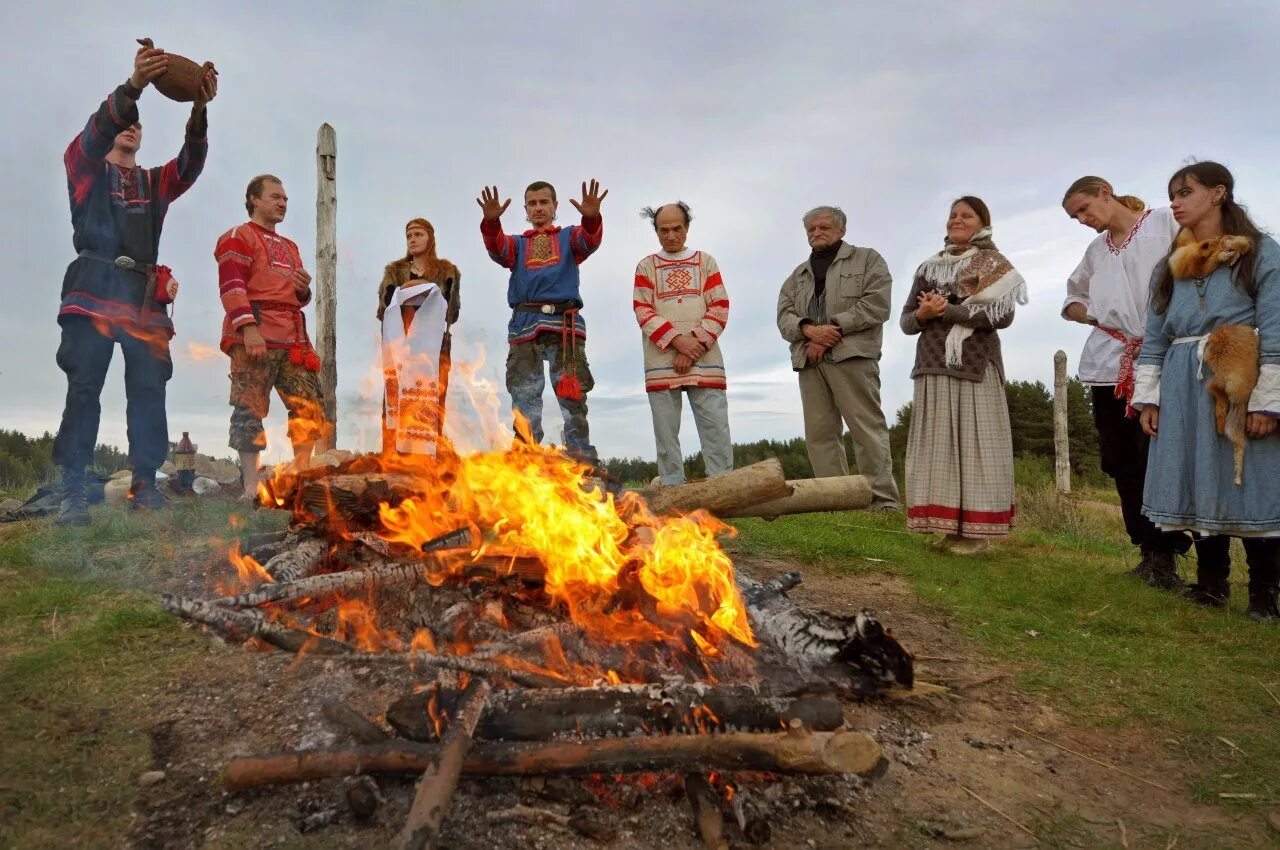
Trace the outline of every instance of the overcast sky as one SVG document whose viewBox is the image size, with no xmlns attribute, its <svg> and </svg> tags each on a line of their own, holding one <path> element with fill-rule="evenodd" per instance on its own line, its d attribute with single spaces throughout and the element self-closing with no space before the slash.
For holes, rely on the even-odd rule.
<svg viewBox="0 0 1280 850">
<path fill-rule="evenodd" d="M 1280 4 L 1017 2 L 823 4 L 614 2 L 465 3 L 463 2 L 30 4 L 6 23 L 0 66 L 8 128 L 0 140 L 9 167 L 1 332 L 9 353 L 0 360 L 0 425 L 34 434 L 58 429 L 66 382 L 54 362 L 60 282 L 73 251 L 62 152 L 106 94 L 130 73 L 136 37 L 219 68 L 220 94 L 210 107 L 210 154 L 201 180 L 169 210 L 160 254 L 181 282 L 168 407 L 171 437 L 187 429 L 204 452 L 227 454 L 227 358 L 215 354 L 222 316 L 211 249 L 219 233 L 243 220 L 242 194 L 249 177 L 268 170 L 283 177 L 292 207 L 280 231 L 294 239 L 314 270 L 315 130 L 327 120 L 338 138 L 339 443 L 345 448 L 373 447 L 379 400 L 375 294 L 384 264 L 403 253 L 403 224 L 418 215 L 434 221 L 440 252 L 462 269 L 462 315 L 455 352 L 486 359 L 481 371 L 502 388 L 508 275 L 483 252 L 475 198 L 487 182 L 515 200 L 503 220 L 509 233 L 522 230 L 521 188 L 536 179 L 550 180 L 560 190 L 560 223 L 578 220 L 567 200 L 592 176 L 606 186 L 604 245 L 581 269 L 589 355 L 598 386 L 589 397 L 592 438 L 603 456 L 654 456 L 638 331 L 630 306 L 634 264 L 658 245 L 638 209 L 682 197 L 695 210 L 690 245 L 715 254 L 733 302 L 724 347 L 735 441 L 802 434 L 798 388 L 773 320 L 778 286 L 809 253 L 799 217 L 816 204 L 839 204 L 849 215 L 848 241 L 878 249 L 894 274 L 894 317 L 886 327 L 881 371 L 887 416 L 910 399 L 914 341 L 899 332 L 896 319 L 915 267 L 940 245 L 949 201 L 962 193 L 983 196 L 993 212 L 996 242 L 1030 282 L 1031 302 L 1001 335 L 1009 378 L 1051 381 L 1053 351 L 1065 348 L 1074 367 L 1086 330 L 1058 319 L 1065 281 L 1093 234 L 1067 219 L 1058 206 L 1065 186 L 1083 174 L 1101 174 L 1122 191 L 1164 204 L 1167 176 L 1190 157 L 1219 159 L 1237 176 L 1237 193 L 1265 229 L 1280 224 L 1279 127 L 1272 93 Z M 177 153 L 188 108 L 148 90 L 140 105 L 146 132 L 139 163 L 157 165 Z M 118 351 L 103 396 L 101 441 L 125 446 L 123 369 Z M 282 407 L 275 398 L 269 423 L 273 457 L 284 448 Z M 685 454 L 698 449 L 690 415 L 686 415 Z M 548 387 L 548 434 L 560 434 Z"/>
</svg>

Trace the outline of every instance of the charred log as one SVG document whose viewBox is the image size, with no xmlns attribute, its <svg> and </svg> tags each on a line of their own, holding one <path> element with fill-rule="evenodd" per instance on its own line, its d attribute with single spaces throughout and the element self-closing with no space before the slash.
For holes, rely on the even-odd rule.
<svg viewBox="0 0 1280 850">
<path fill-rule="evenodd" d="M 737 571 L 737 583 L 743 594 L 751 624 L 757 636 L 803 670 L 812 672 L 839 684 L 855 696 L 868 696 L 892 687 L 910 688 L 913 681 L 912 657 L 885 628 L 866 610 L 854 616 L 840 616 L 821 611 L 810 611 L 797 606 L 785 593 L 800 583 L 800 573 L 789 573 L 765 583 L 758 582 Z"/>
<path fill-rule="evenodd" d="M 318 570 L 330 545 L 326 540 L 318 537 L 306 537 L 299 540 L 294 546 L 285 549 L 266 562 L 263 567 L 276 583 L 290 582 L 310 576 Z"/>
<path fill-rule="evenodd" d="M 822 731 L 838 729 L 843 723 L 843 707 L 834 695 L 772 693 L 746 684 L 713 686 L 674 684 L 542 689 L 501 691 L 493 693 L 475 734 L 479 739 L 534 742 L 577 735 L 586 738 L 654 733 L 726 732 L 743 730 L 774 731 L 783 728 L 793 719 L 801 720 L 806 728 Z M 456 712 L 458 691 L 430 689 L 400 697 L 387 708 L 386 720 L 401 736 L 416 741 L 433 741 L 437 736 L 435 717 Z"/>
<path fill-rule="evenodd" d="M 345 643 L 273 622 L 256 610 L 243 611 L 163 593 L 161 599 L 164 609 L 174 615 L 206 626 L 226 637 L 238 640 L 258 638 L 276 647 L 297 653 L 302 652 L 330 655 L 353 653 L 353 647 Z"/>
</svg>

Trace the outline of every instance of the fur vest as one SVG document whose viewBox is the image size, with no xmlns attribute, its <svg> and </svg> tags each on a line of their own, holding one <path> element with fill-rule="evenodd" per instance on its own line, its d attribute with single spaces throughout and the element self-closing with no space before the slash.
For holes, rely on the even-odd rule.
<svg viewBox="0 0 1280 850">
<path fill-rule="evenodd" d="M 448 303 L 445 322 L 452 324 L 457 321 L 460 310 L 460 271 L 448 260 L 441 259 L 439 263 L 440 271 L 435 279 L 428 281 L 437 285 Z M 394 290 L 409 282 L 412 264 L 408 258 L 400 258 L 386 265 L 378 293 L 377 318 L 381 322 L 386 306 L 390 301 Z"/>
</svg>

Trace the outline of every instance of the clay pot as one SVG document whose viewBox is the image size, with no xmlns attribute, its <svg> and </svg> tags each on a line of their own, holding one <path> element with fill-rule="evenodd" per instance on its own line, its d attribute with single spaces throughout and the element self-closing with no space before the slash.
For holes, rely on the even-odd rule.
<svg viewBox="0 0 1280 850">
<path fill-rule="evenodd" d="M 192 102 L 198 97 L 202 78 L 205 70 L 214 68 L 213 62 L 205 62 L 203 66 L 197 64 L 193 61 L 177 54 L 166 52 L 168 67 L 165 73 L 153 81 L 154 87 L 162 94 L 177 102 Z M 155 45 L 150 38 L 139 38 L 138 43 L 144 47 L 150 48 Z"/>
</svg>

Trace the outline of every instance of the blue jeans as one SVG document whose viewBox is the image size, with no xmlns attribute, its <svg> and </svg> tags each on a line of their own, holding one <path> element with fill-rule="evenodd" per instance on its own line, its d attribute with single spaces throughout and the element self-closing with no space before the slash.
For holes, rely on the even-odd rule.
<svg viewBox="0 0 1280 850">
<path fill-rule="evenodd" d="M 167 341 L 139 339 L 124 330 L 112 329 L 105 336 L 87 316 L 61 316 L 62 335 L 57 354 L 57 364 L 67 376 L 68 388 L 62 420 L 53 448 L 53 459 L 59 466 L 72 470 L 82 470 L 92 462 L 101 416 L 100 396 L 116 343 L 120 345 L 125 363 L 126 416 L 130 459 L 135 478 L 151 476 L 167 457 L 169 449 L 165 403 L 166 383 L 173 374 Z"/>
</svg>

